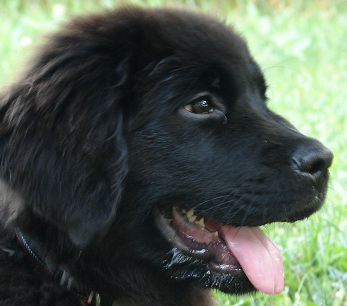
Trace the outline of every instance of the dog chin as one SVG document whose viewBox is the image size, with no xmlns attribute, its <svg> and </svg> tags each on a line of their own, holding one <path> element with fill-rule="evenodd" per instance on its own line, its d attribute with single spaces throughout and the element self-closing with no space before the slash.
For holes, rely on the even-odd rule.
<svg viewBox="0 0 347 306">
<path fill-rule="evenodd" d="M 203 260 L 196 259 L 185 254 L 176 248 L 171 249 L 163 263 L 166 273 L 168 273 L 170 278 L 177 281 L 189 281 L 195 283 L 197 286 L 205 288 L 215 288 L 225 293 L 238 294 L 250 293 L 256 291 L 256 290 L 240 267 L 236 265 L 232 270 L 230 267 L 226 267 L 226 271 L 220 271 L 222 267 L 218 267 Z"/>
</svg>

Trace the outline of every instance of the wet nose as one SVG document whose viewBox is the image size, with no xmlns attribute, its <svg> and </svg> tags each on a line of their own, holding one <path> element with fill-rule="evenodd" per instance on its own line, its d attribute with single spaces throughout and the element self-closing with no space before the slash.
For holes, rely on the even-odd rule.
<svg viewBox="0 0 347 306">
<path fill-rule="evenodd" d="M 313 139 L 309 139 L 304 143 L 302 143 L 297 147 L 292 156 L 292 166 L 296 172 L 302 175 L 312 179 L 317 182 L 326 174 L 327 169 L 331 166 L 333 158 L 333 153 L 327 148 L 318 141 Z"/>
</svg>

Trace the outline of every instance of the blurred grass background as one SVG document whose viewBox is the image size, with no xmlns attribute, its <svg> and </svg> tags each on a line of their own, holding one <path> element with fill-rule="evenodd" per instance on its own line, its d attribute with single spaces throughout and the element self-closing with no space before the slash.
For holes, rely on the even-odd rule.
<svg viewBox="0 0 347 306">
<path fill-rule="evenodd" d="M 278 0 L 170 0 L 135 0 L 131 1 L 101 0 L 1 0 L 0 15 L 0 88 L 10 83 L 16 75 L 22 71 L 36 47 L 42 40 L 43 34 L 55 29 L 63 22 L 75 14 L 99 11 L 120 5 L 135 4 L 146 6 L 179 6 L 211 14 L 233 25 L 248 41 L 255 58 L 263 68 L 269 84 L 270 107 L 289 119 L 304 133 L 318 138 L 334 151 L 335 157 L 331 173 L 330 191 L 325 205 L 321 211 L 308 220 L 292 224 L 279 224 L 267 226 L 265 230 L 272 239 L 280 246 L 283 256 L 286 275 L 284 293 L 274 296 L 256 295 L 233 297 L 216 292 L 217 305 L 303 305 L 307 306 L 320 305 L 347 306 L 347 118 L 347 0 L 315 0 L 300 1 Z"/>
</svg>

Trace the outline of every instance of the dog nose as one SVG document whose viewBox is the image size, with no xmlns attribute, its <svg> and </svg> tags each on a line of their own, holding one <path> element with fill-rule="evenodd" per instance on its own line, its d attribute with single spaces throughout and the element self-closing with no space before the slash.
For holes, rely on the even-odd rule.
<svg viewBox="0 0 347 306">
<path fill-rule="evenodd" d="M 327 148 L 318 141 L 313 139 L 308 139 L 306 142 L 299 145 L 292 156 L 292 165 L 295 171 L 314 180 L 314 181 L 318 182 L 322 176 L 324 176 L 328 168 L 331 166 L 333 158 L 333 153 Z"/>
</svg>

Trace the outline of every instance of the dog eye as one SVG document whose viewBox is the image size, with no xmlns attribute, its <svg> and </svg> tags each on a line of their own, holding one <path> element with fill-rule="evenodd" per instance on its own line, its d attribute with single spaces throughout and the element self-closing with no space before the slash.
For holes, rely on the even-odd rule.
<svg viewBox="0 0 347 306">
<path fill-rule="evenodd" d="M 215 109 L 214 105 L 211 100 L 213 100 L 209 97 L 205 96 L 204 97 L 200 97 L 197 99 L 196 99 L 191 103 L 183 107 L 188 111 L 197 114 L 207 114 L 212 113 Z"/>
<path fill-rule="evenodd" d="M 189 103 L 179 109 L 179 113 L 186 118 L 198 122 L 204 121 L 210 119 L 220 120 L 223 124 L 227 122 L 227 118 L 225 114 L 225 110 L 224 106 L 220 103 L 212 96 L 207 94 L 203 94 L 196 97 Z"/>
</svg>

